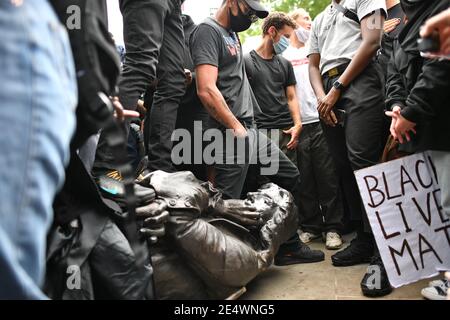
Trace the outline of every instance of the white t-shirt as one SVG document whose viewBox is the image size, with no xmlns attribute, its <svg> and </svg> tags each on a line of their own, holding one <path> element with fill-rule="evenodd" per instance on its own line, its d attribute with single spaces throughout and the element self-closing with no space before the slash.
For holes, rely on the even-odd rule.
<svg viewBox="0 0 450 320">
<path fill-rule="evenodd" d="M 296 88 L 297 94 L 300 104 L 301 116 L 303 125 L 319 122 L 319 115 L 317 109 L 317 99 L 310 82 L 308 69 L 309 61 L 307 57 L 308 51 L 306 47 L 300 48 L 296 48 L 291 46 L 283 53 L 283 57 L 290 61 L 292 63 L 297 83 Z"/>
<path fill-rule="evenodd" d="M 338 66 L 342 65 L 351 61 L 358 50 L 362 42 L 361 25 L 346 17 L 330 4 L 325 10 L 316 17 L 313 23 L 309 43 L 309 55 L 317 53 L 321 54 L 320 68 L 322 74 Z M 386 5 L 385 0 L 343 0 L 339 3 L 344 7 L 353 11 L 358 15 L 359 20 L 361 20 L 373 12 L 380 10 L 387 16 Z"/>
</svg>

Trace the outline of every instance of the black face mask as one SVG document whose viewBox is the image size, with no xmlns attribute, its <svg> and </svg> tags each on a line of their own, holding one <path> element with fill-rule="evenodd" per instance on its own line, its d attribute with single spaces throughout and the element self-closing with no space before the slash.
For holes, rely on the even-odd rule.
<svg viewBox="0 0 450 320">
<path fill-rule="evenodd" d="M 231 28 L 234 32 L 241 32 L 245 31 L 249 29 L 252 23 L 252 21 L 250 17 L 244 14 L 240 8 L 239 4 L 238 7 L 238 14 L 239 15 L 235 16 L 231 13 L 231 8 L 229 11 L 230 16 Z"/>
</svg>

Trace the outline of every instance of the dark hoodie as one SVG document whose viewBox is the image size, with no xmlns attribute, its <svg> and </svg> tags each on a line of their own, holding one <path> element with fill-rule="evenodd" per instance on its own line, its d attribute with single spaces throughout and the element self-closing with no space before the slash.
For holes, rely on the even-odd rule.
<svg viewBox="0 0 450 320">
<path fill-rule="evenodd" d="M 417 137 L 414 151 L 419 151 L 427 149 L 445 151 L 450 151 L 450 61 L 442 61 L 435 59 L 428 59 L 422 58 L 418 49 L 417 41 L 420 37 L 420 28 L 427 19 L 450 7 L 450 0 L 401 0 L 402 7 L 408 18 L 408 22 L 394 44 L 393 54 L 388 69 L 387 92 L 387 107 L 391 109 L 395 105 L 402 106 L 402 115 L 407 119 L 417 124 Z"/>
</svg>

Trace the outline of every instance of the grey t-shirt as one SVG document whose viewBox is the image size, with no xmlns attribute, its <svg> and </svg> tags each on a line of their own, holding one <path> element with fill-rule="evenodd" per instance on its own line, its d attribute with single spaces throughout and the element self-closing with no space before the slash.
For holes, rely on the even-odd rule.
<svg viewBox="0 0 450 320">
<path fill-rule="evenodd" d="M 324 11 L 315 18 L 313 24 L 309 42 L 308 55 L 318 52 L 321 56 L 320 68 L 322 74 L 336 67 L 347 63 L 353 59 L 362 42 L 361 27 L 358 23 L 346 17 L 330 4 Z M 358 14 L 359 21 L 376 10 L 382 10 L 387 17 L 386 5 L 385 0 L 342 0 L 340 4 Z"/>
<path fill-rule="evenodd" d="M 293 126 L 293 120 L 289 110 L 286 92 L 287 87 L 296 85 L 296 80 L 292 64 L 286 59 L 281 56 L 275 56 L 269 60 L 263 59 L 254 50 L 249 53 L 253 64 L 253 71 L 251 83 L 252 88 L 260 108 L 255 111 L 255 118 L 258 128 L 265 129 L 286 129 Z"/>
<path fill-rule="evenodd" d="M 248 81 L 245 71 L 244 61 L 240 41 L 235 33 L 222 27 L 213 18 L 208 18 L 198 26 L 191 36 L 190 44 L 193 61 L 195 66 L 207 64 L 218 67 L 218 78 L 216 84 L 231 111 L 237 119 L 250 125 L 254 124 L 254 114 L 253 110 L 259 108 Z M 223 128 L 223 126 L 211 118 L 210 127 L 215 128 Z"/>
</svg>

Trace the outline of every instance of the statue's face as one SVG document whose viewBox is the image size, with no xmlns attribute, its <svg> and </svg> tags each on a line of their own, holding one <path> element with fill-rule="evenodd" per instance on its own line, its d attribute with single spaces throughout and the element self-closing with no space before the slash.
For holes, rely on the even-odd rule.
<svg viewBox="0 0 450 320">
<path fill-rule="evenodd" d="M 274 207 L 274 203 L 272 199 L 267 195 L 260 192 L 251 192 L 253 193 L 248 193 L 245 202 L 247 205 L 256 207 L 259 212 L 263 212 L 270 209 Z"/>
<path fill-rule="evenodd" d="M 257 192 L 248 193 L 245 201 L 250 205 L 256 206 L 259 208 L 263 208 L 267 209 L 272 207 L 277 206 L 283 207 L 288 205 L 289 203 L 293 202 L 293 198 L 289 192 L 272 183 L 263 185 Z"/>
<path fill-rule="evenodd" d="M 283 206 L 292 201 L 292 197 L 289 192 L 272 183 L 268 183 L 270 184 L 263 185 L 258 191 L 263 194 L 269 197 L 275 203 L 280 206 Z"/>
</svg>

